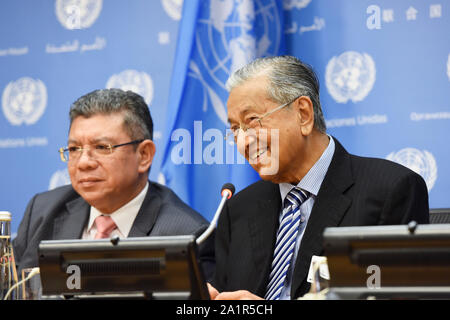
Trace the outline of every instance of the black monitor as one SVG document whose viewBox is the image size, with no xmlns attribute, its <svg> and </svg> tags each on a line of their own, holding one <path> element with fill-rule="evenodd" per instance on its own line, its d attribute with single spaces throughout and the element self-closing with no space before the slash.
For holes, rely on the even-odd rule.
<svg viewBox="0 0 450 320">
<path fill-rule="evenodd" d="M 66 298 L 115 298 L 172 299 L 210 299 L 203 272 L 198 258 L 196 241 L 194 236 L 163 236 L 165 237 L 120 238 L 93 240 L 61 240 L 41 241 L 39 248 L 39 265 L 43 296 L 62 296 Z"/>
<path fill-rule="evenodd" d="M 326 228 L 323 234 L 324 242 L 324 252 L 327 258 L 330 275 L 329 285 L 332 292 L 346 298 L 366 298 L 370 296 L 390 298 L 450 298 L 450 224 L 418 225 L 413 222 L 409 225 L 350 227 Z M 374 281 L 379 275 L 379 285 Z"/>
</svg>

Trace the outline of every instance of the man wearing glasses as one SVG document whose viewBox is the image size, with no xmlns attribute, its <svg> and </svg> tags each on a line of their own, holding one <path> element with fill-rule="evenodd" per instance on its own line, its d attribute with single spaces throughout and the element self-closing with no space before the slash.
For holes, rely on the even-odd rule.
<svg viewBox="0 0 450 320">
<path fill-rule="evenodd" d="M 113 236 L 126 237 L 158 236 L 191 234 L 200 235 L 208 226 L 208 222 L 199 214 L 185 204 L 168 188 L 147 179 L 155 152 L 155 145 L 152 140 L 153 130 L 153 123 L 148 107 L 142 97 L 130 91 L 123 91 L 119 89 L 106 89 L 94 91 L 80 98 L 70 108 L 70 128 L 67 147 L 59 148 L 60 159 L 67 164 L 72 185 L 62 187 L 36 195 L 29 203 L 13 244 L 16 258 L 19 268 L 38 266 L 37 248 L 41 240 L 72 239 L 99 239 Z M 211 274 L 214 266 L 214 249 L 212 243 L 207 243 L 199 247 L 200 256 L 206 277 Z"/>
<path fill-rule="evenodd" d="M 219 218 L 216 236 L 216 273 L 209 288 L 212 299 L 294 299 L 302 296 L 309 291 L 310 287 L 307 277 L 313 255 L 323 257 L 322 234 L 326 227 L 406 224 L 412 220 L 422 223 L 428 223 L 429 215 L 427 187 L 422 177 L 407 168 L 387 160 L 359 157 L 349 154 L 336 139 L 326 134 L 326 127 L 319 100 L 319 83 L 312 69 L 294 57 L 282 56 L 258 59 L 233 73 L 227 83 L 230 92 L 227 105 L 229 123 L 238 149 L 246 158 L 262 179 L 238 193 L 228 201 Z"/>
</svg>

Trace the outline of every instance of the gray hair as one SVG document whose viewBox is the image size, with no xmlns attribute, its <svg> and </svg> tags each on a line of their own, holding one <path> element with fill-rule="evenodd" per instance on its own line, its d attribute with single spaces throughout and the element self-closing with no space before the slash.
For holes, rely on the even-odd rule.
<svg viewBox="0 0 450 320">
<path fill-rule="evenodd" d="M 153 123 L 149 109 L 143 98 L 139 95 L 131 91 L 124 91 L 120 89 L 104 89 L 91 92 L 81 97 L 72 104 L 69 114 L 70 118 L 70 126 L 77 116 L 89 117 L 99 114 L 124 113 L 124 126 L 131 139 L 135 140 L 140 139 L 153 139 Z"/>
<path fill-rule="evenodd" d="M 318 131 L 326 133 L 326 126 L 320 102 L 319 93 L 319 82 L 317 77 L 311 66 L 304 63 L 295 57 L 291 56 L 277 56 L 275 57 L 266 57 L 257 59 L 234 72 L 227 81 L 226 86 L 229 91 L 249 80 L 258 76 L 267 75 L 269 79 L 268 95 L 272 99 L 280 104 L 287 103 L 300 96 L 306 96 L 310 98 L 313 104 L 314 116 L 314 126 Z"/>
</svg>

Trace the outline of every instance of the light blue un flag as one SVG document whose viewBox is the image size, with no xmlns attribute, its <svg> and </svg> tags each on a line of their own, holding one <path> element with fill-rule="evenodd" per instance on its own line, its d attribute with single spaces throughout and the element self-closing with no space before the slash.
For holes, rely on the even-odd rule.
<svg viewBox="0 0 450 320">
<path fill-rule="evenodd" d="M 282 1 L 268 0 L 251 1 L 247 0 L 187 0 L 184 4 L 170 93 L 167 125 L 168 139 L 162 165 L 162 172 L 166 185 L 172 188 L 182 199 L 208 219 L 212 220 L 216 208 L 219 202 L 221 186 L 226 182 L 234 183 L 237 192 L 259 179 L 258 175 L 238 152 L 233 141 L 224 140 L 228 127 L 226 105 L 228 93 L 225 87 L 226 80 L 232 72 L 258 57 L 284 54 L 283 17 Z"/>
</svg>

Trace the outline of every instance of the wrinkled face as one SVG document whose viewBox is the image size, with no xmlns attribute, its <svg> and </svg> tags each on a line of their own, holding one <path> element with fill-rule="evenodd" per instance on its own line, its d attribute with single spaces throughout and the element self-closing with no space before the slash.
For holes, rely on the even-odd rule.
<svg viewBox="0 0 450 320">
<path fill-rule="evenodd" d="M 299 114 L 289 106 L 281 109 L 259 120 L 264 114 L 276 108 L 280 105 L 269 98 L 267 91 L 267 79 L 262 75 L 246 82 L 231 90 L 227 104 L 229 121 L 231 129 L 244 128 L 248 127 L 247 131 L 239 130 L 235 139 L 239 151 L 264 180 L 269 180 L 275 183 L 286 182 L 290 181 L 291 177 L 303 156 L 303 138 L 301 134 L 299 122 Z"/>
<path fill-rule="evenodd" d="M 97 155 L 94 149 L 106 145 L 115 145 L 129 142 L 133 140 L 124 129 L 122 113 L 115 113 L 108 115 L 95 115 L 88 118 L 81 116 L 74 119 L 69 132 L 68 147 L 80 146 L 85 149 L 77 159 L 68 160 L 68 169 L 73 187 L 88 203 L 104 213 L 112 213 L 135 197 L 146 183 L 148 166 L 143 166 L 140 150 L 141 144 L 135 149 L 136 145 L 127 145 L 112 149 L 112 152 L 101 156 Z"/>
</svg>

